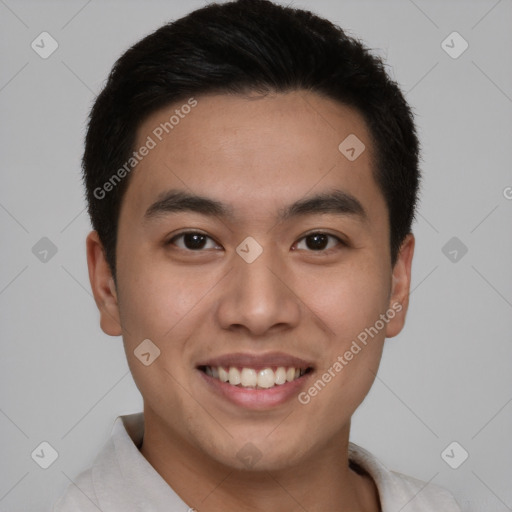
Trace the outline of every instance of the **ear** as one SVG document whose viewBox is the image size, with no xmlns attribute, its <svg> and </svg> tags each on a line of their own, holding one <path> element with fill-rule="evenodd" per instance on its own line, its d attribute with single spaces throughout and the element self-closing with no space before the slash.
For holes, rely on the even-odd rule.
<svg viewBox="0 0 512 512">
<path fill-rule="evenodd" d="M 97 231 L 91 231 L 87 237 L 86 241 L 87 259 L 90 282 L 96 304 L 100 313 L 100 325 L 102 330 L 107 334 L 113 336 L 118 336 L 122 334 L 118 304 L 117 293 L 111 271 L 106 259 L 104 249 L 98 235 Z"/>
<path fill-rule="evenodd" d="M 413 234 L 409 233 L 404 240 L 401 246 L 398 257 L 393 269 L 391 290 L 388 310 L 387 315 L 390 320 L 387 324 L 386 329 L 386 337 L 393 337 L 400 333 L 405 323 L 406 314 L 408 309 L 411 278 L 411 269 L 415 243 L 415 239 Z"/>
</svg>

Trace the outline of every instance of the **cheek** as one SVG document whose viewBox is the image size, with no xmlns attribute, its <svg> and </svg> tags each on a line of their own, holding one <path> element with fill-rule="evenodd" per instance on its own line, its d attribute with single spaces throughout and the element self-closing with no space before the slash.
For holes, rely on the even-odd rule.
<svg viewBox="0 0 512 512">
<path fill-rule="evenodd" d="M 134 258 L 133 262 L 119 271 L 119 302 L 123 331 L 123 340 L 126 357 L 135 382 L 145 400 L 157 410 L 159 403 L 164 403 L 172 409 L 177 410 L 182 406 L 182 401 L 187 399 L 187 395 L 181 396 L 179 382 L 189 389 L 188 378 L 189 340 L 199 322 L 197 315 L 197 305 L 205 289 L 192 277 L 181 272 L 172 271 L 154 263 L 145 264 L 143 259 Z M 150 353 L 146 359 L 141 354 Z M 137 276 L 136 280 L 129 277 Z"/>
<path fill-rule="evenodd" d="M 198 304 L 209 285 L 210 278 L 206 276 L 201 280 L 189 270 L 170 269 L 169 265 L 158 265 L 153 261 L 144 264 L 142 258 L 139 265 L 135 262 L 122 273 L 120 272 L 120 282 L 123 286 L 120 290 L 120 311 L 124 329 L 130 338 L 153 338 L 158 340 L 165 341 L 174 329 Z"/>
<path fill-rule="evenodd" d="M 316 277 L 317 286 L 310 286 L 310 307 L 323 321 L 329 328 L 328 339 L 323 347 L 322 368 L 318 369 L 317 378 L 306 392 L 308 396 L 304 396 L 304 401 L 311 400 L 308 406 L 320 417 L 327 415 L 338 417 L 339 421 L 347 421 L 369 391 L 377 373 L 382 353 L 386 330 L 386 323 L 381 320 L 381 315 L 387 312 L 389 287 L 388 276 L 383 269 L 377 265 L 348 266 L 329 273 L 328 279 L 324 276 L 324 286 L 320 286 L 321 282 L 320 273 Z"/>
<path fill-rule="evenodd" d="M 365 267 L 345 266 L 320 275 L 308 277 L 308 290 L 306 295 L 309 299 L 308 306 L 319 315 L 330 329 L 330 334 L 335 340 L 340 349 L 366 329 L 371 327 L 387 309 L 389 289 L 388 276 L 377 267 Z"/>
<path fill-rule="evenodd" d="M 156 395 L 158 401 L 160 390 L 176 387 L 176 380 L 185 385 L 190 376 L 187 364 L 191 358 L 194 345 L 189 339 L 194 339 L 205 319 L 205 310 L 212 310 L 211 298 L 205 294 L 223 277 L 212 273 L 199 274 L 195 268 L 181 269 L 171 268 L 167 262 L 158 263 L 155 258 L 147 261 L 140 255 L 131 259 L 130 264 L 119 268 L 119 306 L 123 330 L 123 339 L 126 356 L 135 380 L 144 397 Z M 161 351 L 151 366 L 144 366 L 137 357 L 142 341 L 149 339 Z"/>
</svg>

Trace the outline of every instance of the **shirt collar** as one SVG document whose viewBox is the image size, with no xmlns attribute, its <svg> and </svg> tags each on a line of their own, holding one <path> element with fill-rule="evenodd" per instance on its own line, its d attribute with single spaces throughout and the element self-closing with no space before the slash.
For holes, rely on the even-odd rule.
<svg viewBox="0 0 512 512">
<path fill-rule="evenodd" d="M 114 423 L 111 437 L 98 456 L 92 469 L 93 484 L 102 510 L 117 510 L 125 512 L 166 512 L 170 510 L 178 512 L 188 512 L 192 510 L 174 491 L 139 451 L 144 432 L 144 418 L 142 412 L 117 417 Z M 349 459 L 365 471 L 374 481 L 379 493 L 382 512 L 393 510 L 400 504 L 404 505 L 420 494 L 426 484 L 414 479 L 391 471 L 369 452 L 354 443 L 348 443 Z M 406 510 L 431 510 L 423 507 L 425 496 L 419 496 L 419 502 Z M 447 495 L 443 497 L 447 505 L 451 504 L 451 498 Z M 445 510 L 460 510 L 449 506 Z"/>
</svg>

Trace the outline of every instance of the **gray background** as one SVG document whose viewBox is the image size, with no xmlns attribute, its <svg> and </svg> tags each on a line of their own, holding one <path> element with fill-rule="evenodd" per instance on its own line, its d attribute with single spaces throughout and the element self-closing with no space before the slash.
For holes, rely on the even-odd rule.
<svg viewBox="0 0 512 512">
<path fill-rule="evenodd" d="M 512 0 L 458 1 L 299 1 L 293 4 L 311 9 L 337 23 L 385 58 L 392 76 L 399 82 L 416 114 L 423 151 L 424 182 L 418 220 L 413 228 L 418 242 L 414 261 L 411 305 L 405 330 L 396 338 L 388 340 L 378 378 L 370 394 L 354 417 L 352 440 L 371 451 L 391 468 L 447 487 L 455 493 L 466 511 L 512 511 L 512 228 L 512 141 Z M 205 4 L 201 1 L 68 1 L 56 2 L 0 0 L 1 65 L 0 70 L 1 160 L 0 219 L 2 242 L 0 273 L 1 357 L 0 419 L 1 445 L 0 511 L 46 511 L 65 488 L 93 459 L 109 436 L 115 416 L 142 410 L 142 400 L 129 372 L 120 338 L 107 337 L 100 329 L 88 281 L 84 239 L 90 227 L 79 177 L 86 116 L 115 59 L 128 47 L 160 25 Z M 48 59 L 42 59 L 30 46 L 43 30 L 49 32 L 60 46 Z M 440 455 L 452 441 L 457 441 L 470 455 L 458 469 L 451 469 Z M 58 452 L 58 459 L 47 469 L 42 469 L 30 455 L 45 440 Z M 470 44 L 456 60 L 447 54 L 440 43 L 455 30 Z M 455 236 L 469 251 L 454 262 L 441 249 Z M 44 236 L 58 249 L 43 262 L 31 249 Z M 462 452 L 457 448 L 450 459 L 456 462 Z"/>
</svg>

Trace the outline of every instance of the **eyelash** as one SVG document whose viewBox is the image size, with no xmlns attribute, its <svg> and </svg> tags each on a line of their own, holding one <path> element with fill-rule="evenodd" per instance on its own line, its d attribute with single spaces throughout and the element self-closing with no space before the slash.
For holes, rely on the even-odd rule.
<svg viewBox="0 0 512 512">
<path fill-rule="evenodd" d="M 347 247 L 348 245 L 345 241 L 338 237 L 329 233 L 321 231 L 316 231 L 307 234 L 300 238 L 299 241 L 305 240 L 306 238 L 311 237 L 315 235 L 325 235 L 329 237 L 338 241 L 338 245 L 340 245 L 343 247 Z M 203 236 L 211 240 L 214 240 L 210 236 L 198 231 L 185 231 L 173 236 L 170 240 L 165 243 L 165 245 L 174 245 L 174 241 L 188 234 L 195 234 Z M 336 247 L 332 247 L 328 249 L 324 249 L 316 251 L 312 250 L 308 250 L 308 252 L 316 253 L 321 254 L 330 254 L 334 250 L 336 250 Z M 195 250 L 192 249 L 177 247 L 181 250 L 189 252 L 206 252 L 203 248 Z"/>
</svg>

